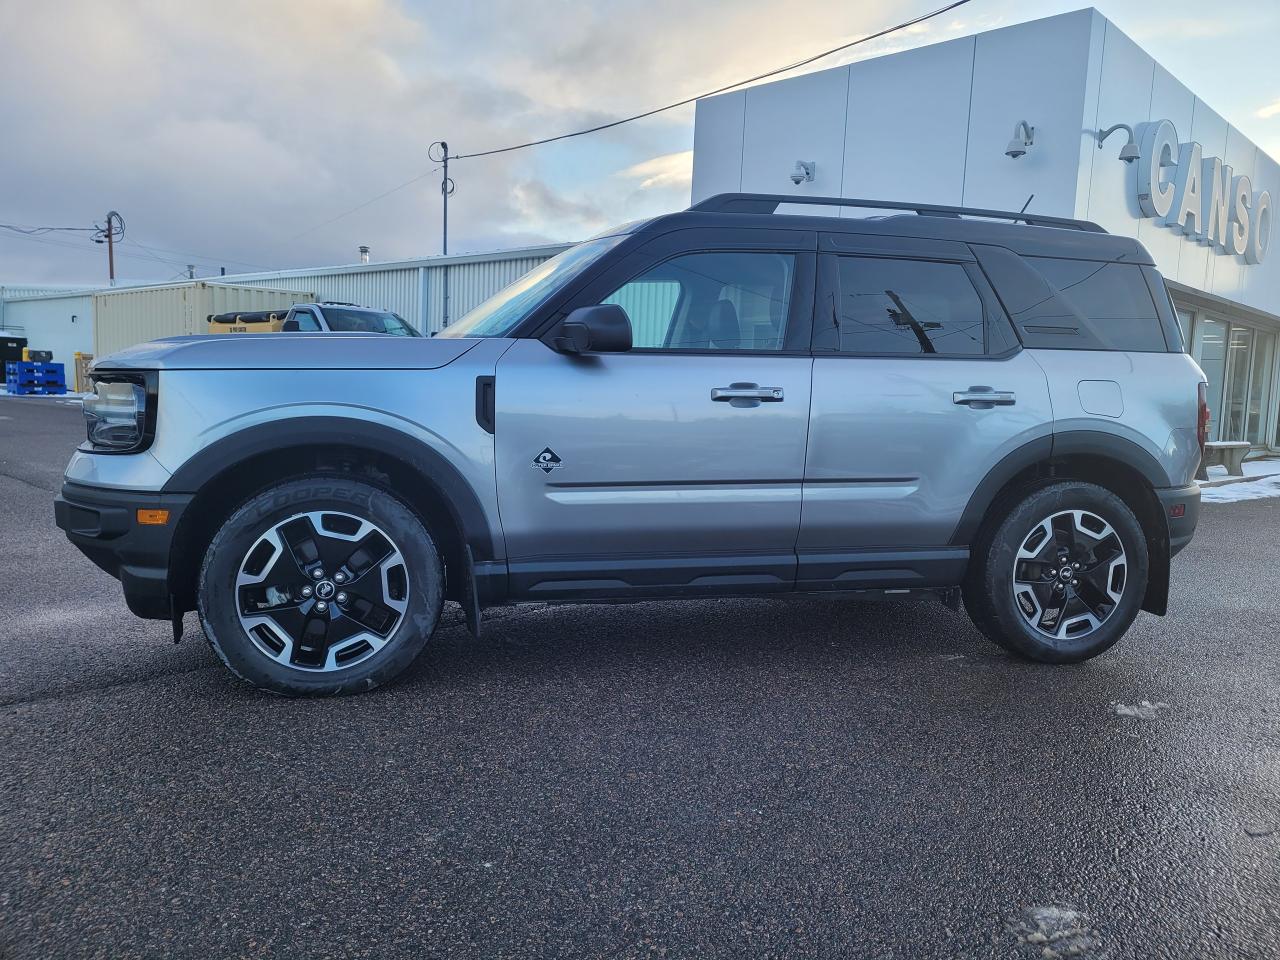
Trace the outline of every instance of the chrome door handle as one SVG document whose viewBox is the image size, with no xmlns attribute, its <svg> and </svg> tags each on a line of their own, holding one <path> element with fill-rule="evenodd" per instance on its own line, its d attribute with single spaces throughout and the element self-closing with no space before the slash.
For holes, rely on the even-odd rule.
<svg viewBox="0 0 1280 960">
<path fill-rule="evenodd" d="M 967 405 L 975 409 L 989 409 L 995 406 L 1003 406 L 1014 405 L 1016 401 L 1015 393 L 1007 391 L 998 391 L 986 386 L 971 386 L 968 390 L 953 392 L 952 399 L 954 404 Z"/>
<path fill-rule="evenodd" d="M 740 400 L 760 402 L 782 402 L 784 398 L 784 390 L 780 387 L 760 387 L 755 384 L 741 384 L 735 383 L 728 387 L 714 388 L 710 391 L 712 401 L 729 402 Z"/>
</svg>

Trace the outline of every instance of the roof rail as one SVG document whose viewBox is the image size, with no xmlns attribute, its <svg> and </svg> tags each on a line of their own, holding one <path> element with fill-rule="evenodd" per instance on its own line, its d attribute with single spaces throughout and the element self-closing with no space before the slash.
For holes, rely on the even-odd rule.
<svg viewBox="0 0 1280 960">
<path fill-rule="evenodd" d="M 976 208 L 866 199 L 741 193 L 725 193 L 716 195 L 692 205 L 689 211 L 752 214 L 773 214 L 781 204 L 793 204 L 910 211 L 919 215 L 958 218 L 963 216 L 1005 220 L 1040 226 L 1048 226 L 1102 233 L 1106 230 L 1095 222 L 1033 214 Z"/>
</svg>

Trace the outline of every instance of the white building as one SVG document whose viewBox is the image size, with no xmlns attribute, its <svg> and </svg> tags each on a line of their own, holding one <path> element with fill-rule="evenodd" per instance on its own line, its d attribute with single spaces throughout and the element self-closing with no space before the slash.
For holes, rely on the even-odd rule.
<svg viewBox="0 0 1280 960">
<path fill-rule="evenodd" d="M 1280 204 L 1280 166 L 1094 9 L 1088 9 L 754 87 L 697 102 L 692 200 L 728 191 L 908 201 L 1015 211 L 1029 203 L 1030 212 L 1096 221 L 1111 232 L 1135 237 L 1146 246 L 1170 284 L 1189 348 L 1209 377 L 1214 439 L 1246 439 L 1260 446 L 1280 447 L 1277 335 L 1280 331 L 1280 254 L 1269 256 L 1272 197 Z M 1134 144 L 1121 127 L 1099 146 L 1098 133 L 1118 123 L 1134 130 Z M 811 165 L 812 180 L 792 183 L 798 162 Z M 866 210 L 831 208 L 843 216 L 868 215 Z"/>
</svg>

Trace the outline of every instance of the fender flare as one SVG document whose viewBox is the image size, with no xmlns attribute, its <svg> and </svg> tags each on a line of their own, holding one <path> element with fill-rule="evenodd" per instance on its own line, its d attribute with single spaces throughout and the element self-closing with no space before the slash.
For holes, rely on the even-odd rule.
<svg viewBox="0 0 1280 960">
<path fill-rule="evenodd" d="M 1022 471 L 1056 457 L 1086 455 L 1102 457 L 1122 463 L 1136 470 L 1153 489 L 1175 486 L 1157 459 L 1136 442 L 1114 434 L 1087 430 L 1072 430 L 1036 438 L 1011 451 L 990 470 L 972 493 L 950 542 L 954 545 L 970 545 L 1000 490 Z"/>
<path fill-rule="evenodd" d="M 454 466 L 438 451 L 414 437 L 388 426 L 347 417 L 329 416 L 309 416 L 278 420 L 251 426 L 220 439 L 201 450 L 180 466 L 163 487 L 163 493 L 194 494 L 219 475 L 254 456 L 296 447 L 319 446 L 353 447 L 388 456 L 400 461 L 437 487 L 476 561 L 493 560 L 498 554 L 497 543 L 475 491 Z"/>
</svg>

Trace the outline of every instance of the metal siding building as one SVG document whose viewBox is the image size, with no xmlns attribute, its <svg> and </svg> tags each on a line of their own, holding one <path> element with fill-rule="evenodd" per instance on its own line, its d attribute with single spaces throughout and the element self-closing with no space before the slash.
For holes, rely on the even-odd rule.
<svg viewBox="0 0 1280 960">
<path fill-rule="evenodd" d="M 567 248 L 567 243 L 487 253 L 318 268 L 235 275 L 217 278 L 216 283 L 248 284 L 283 289 L 304 289 L 314 292 L 316 300 L 335 300 L 394 311 L 423 333 L 437 332 L 444 327 L 446 281 L 448 286 L 449 320 L 454 320 L 541 263 Z"/>
<path fill-rule="evenodd" d="M 103 356 L 133 344 L 163 336 L 204 333 L 205 314 L 233 310 L 272 309 L 300 300 L 336 300 L 395 311 L 424 333 L 437 332 L 444 326 L 446 282 L 449 293 L 448 317 L 453 320 L 570 245 L 558 244 L 478 254 L 244 274 L 167 284 L 120 287 L 69 287 L 0 286 L 0 330 L 27 337 L 33 349 L 53 349 L 56 360 L 70 364 L 76 351 Z M 192 292 L 206 288 L 217 290 L 254 288 L 262 294 L 206 294 Z"/>
<path fill-rule="evenodd" d="M 314 296 L 307 292 L 267 287 L 188 281 L 183 283 L 98 292 L 93 295 L 94 329 L 94 356 L 100 358 L 135 344 L 163 337 L 206 333 L 208 315 L 234 311 L 268 310 L 288 306 L 294 302 L 314 300 Z"/>
</svg>

